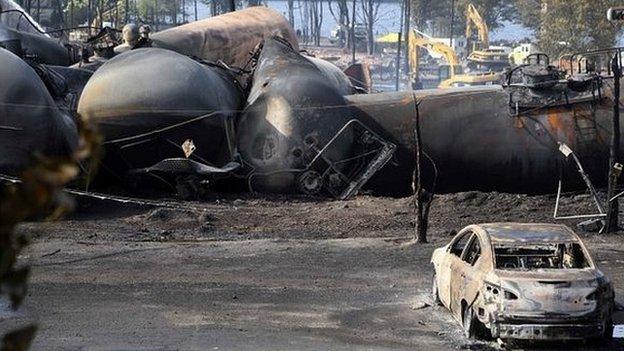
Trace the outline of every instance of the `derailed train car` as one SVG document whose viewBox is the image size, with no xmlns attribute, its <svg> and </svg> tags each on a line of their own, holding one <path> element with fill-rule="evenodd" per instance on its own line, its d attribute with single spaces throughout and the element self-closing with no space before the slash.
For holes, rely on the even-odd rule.
<svg viewBox="0 0 624 351">
<path fill-rule="evenodd" d="M 605 184 L 607 170 L 613 111 L 611 89 L 612 81 L 604 80 L 601 87 L 594 86 L 578 93 L 571 91 L 566 95 L 557 92 L 539 91 L 548 97 L 548 103 L 539 102 L 528 104 L 516 100 L 517 90 L 499 86 L 442 90 L 431 90 L 350 96 L 346 98 L 360 120 L 398 146 L 395 158 L 371 180 L 368 187 L 380 194 L 405 195 L 412 193 L 412 177 L 415 161 L 415 120 L 419 117 L 423 147 L 423 165 L 427 187 L 431 190 L 434 175 L 437 175 L 437 191 L 447 192 L 473 190 L 537 193 L 554 192 L 561 176 L 570 188 L 585 186 L 573 161 L 567 160 L 559 150 L 559 143 L 565 143 L 577 154 L 586 172 L 596 184 Z"/>
<path fill-rule="evenodd" d="M 0 48 L 0 90 L 0 173 L 15 175 L 30 165 L 36 155 L 49 156 L 63 156 L 70 155 L 77 146 L 78 139 L 76 126 L 71 116 L 65 111 L 60 110 L 45 84 L 35 70 L 17 56 L 7 50 Z"/>
<path fill-rule="evenodd" d="M 158 172 L 184 177 L 196 174 L 227 173 L 235 168 L 231 163 L 234 156 L 234 119 L 242 106 L 243 94 L 233 75 L 224 67 L 199 62 L 183 55 L 168 50 L 153 48 L 145 48 L 130 51 L 114 57 L 99 68 L 85 86 L 78 107 L 78 113 L 87 120 L 95 124 L 104 137 L 105 157 L 102 164 L 103 176 L 124 181 L 129 173 L 138 174 L 151 174 L 158 178 Z M 175 187 L 178 180 L 174 179 L 171 185 Z"/>
<path fill-rule="evenodd" d="M 568 178 L 579 180 L 574 165 L 566 164 L 557 149 L 560 141 L 573 147 L 592 179 L 601 180 L 606 172 L 607 145 L 610 134 L 611 102 L 609 80 L 588 78 L 551 89 L 542 86 L 469 88 L 361 95 L 349 95 L 355 92 L 347 77 L 330 63 L 299 53 L 293 31 L 282 16 L 267 8 L 252 8 L 168 30 L 152 35 L 153 44 L 170 50 L 156 48 L 132 50 L 113 58 L 94 74 L 46 65 L 39 76 L 60 75 L 75 92 L 74 99 L 80 98 L 78 112 L 99 126 L 105 140 L 104 178 L 127 183 L 129 175 L 148 174 L 176 188 L 181 179 L 236 175 L 253 191 L 298 192 L 344 197 L 352 194 L 370 179 L 367 187 L 382 195 L 409 195 L 412 191 L 412 174 L 414 167 L 414 131 L 416 118 L 420 119 L 425 155 L 425 173 L 431 178 L 436 170 L 438 191 L 493 190 L 516 192 L 551 192 L 563 170 Z M 64 96 L 53 96 L 53 104 L 71 112 L 73 104 Z M 251 74 L 250 86 L 241 88 L 239 84 L 247 74 Z M 382 168 L 394 151 L 394 144 L 398 147 L 391 162 Z M 244 73 L 228 66 L 248 66 Z M 261 50 L 253 50 L 266 38 Z M 49 93 L 54 85 L 45 81 Z M 267 39 L 267 35 L 276 33 L 279 37 Z"/>
<path fill-rule="evenodd" d="M 266 40 L 263 44 L 256 65 L 246 107 L 237 123 L 237 143 L 241 157 L 248 170 L 246 177 L 251 190 L 282 193 L 299 191 L 308 194 L 328 193 L 334 196 L 343 198 L 349 196 L 359 189 L 375 171 L 383 166 L 394 150 L 394 145 L 386 143 L 364 125 L 354 120 L 343 96 L 354 91 L 349 79 L 335 66 L 314 58 L 305 57 L 299 53 L 286 41 L 277 37 Z"/>
<path fill-rule="evenodd" d="M 39 25 L 17 4 L 13 1 L 9 0 L 0 0 L 0 46 L 12 52 L 20 57 L 27 57 L 40 63 L 50 64 L 54 65 L 67 66 L 73 63 L 73 56 L 71 50 L 66 47 L 59 41 L 44 33 L 43 28 Z"/>
<path fill-rule="evenodd" d="M 298 51 L 298 43 L 295 33 L 288 21 L 277 11 L 261 6 L 256 6 L 190 23 L 155 33 L 151 35 L 152 46 L 172 50 L 190 57 L 194 57 L 213 62 L 221 61 L 230 66 L 243 68 L 250 59 L 250 53 L 266 38 L 278 36 L 284 39 L 294 48 Z"/>
</svg>

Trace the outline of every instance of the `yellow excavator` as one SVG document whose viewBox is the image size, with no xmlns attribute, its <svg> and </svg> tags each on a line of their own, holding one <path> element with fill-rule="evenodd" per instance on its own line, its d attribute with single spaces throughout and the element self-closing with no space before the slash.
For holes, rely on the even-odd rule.
<svg viewBox="0 0 624 351">
<path fill-rule="evenodd" d="M 489 30 L 487 24 L 473 4 L 469 2 L 466 12 L 466 39 L 469 43 L 473 35 L 473 27 L 477 29 L 478 41 L 472 43 L 472 48 L 467 60 L 475 65 L 498 71 L 503 69 L 509 65 L 508 53 L 501 49 L 489 48 Z"/>
<path fill-rule="evenodd" d="M 472 74 L 463 74 L 463 68 L 453 48 L 443 43 L 434 40 L 423 33 L 412 30 L 410 34 L 408 52 L 408 57 L 411 69 L 410 76 L 411 81 L 418 81 L 419 67 L 419 60 L 418 49 L 423 48 L 429 51 L 442 55 L 448 64 L 440 65 L 438 72 L 438 76 L 440 80 L 438 87 L 442 89 L 454 87 L 485 85 L 498 84 L 500 81 L 500 75 L 492 72 Z"/>
</svg>

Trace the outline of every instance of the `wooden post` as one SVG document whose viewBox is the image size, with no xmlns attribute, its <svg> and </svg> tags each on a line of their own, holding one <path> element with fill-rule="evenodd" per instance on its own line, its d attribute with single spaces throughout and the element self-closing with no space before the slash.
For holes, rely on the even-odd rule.
<svg viewBox="0 0 624 351">
<path fill-rule="evenodd" d="M 607 207 L 606 232 L 610 233 L 618 230 L 619 210 L 618 200 L 609 201 L 615 194 L 617 184 L 618 172 L 614 169 L 614 165 L 620 161 L 620 149 L 619 151 L 620 141 L 619 104 L 621 68 L 620 55 L 620 51 L 616 49 L 616 54 L 612 61 L 612 69 L 614 77 L 614 92 L 612 128 L 613 128 L 611 139 L 609 165 L 609 174 L 607 196 Z"/>
</svg>

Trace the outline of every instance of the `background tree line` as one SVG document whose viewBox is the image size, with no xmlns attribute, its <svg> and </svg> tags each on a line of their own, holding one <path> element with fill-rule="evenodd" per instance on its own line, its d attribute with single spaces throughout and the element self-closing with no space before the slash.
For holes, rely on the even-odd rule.
<svg viewBox="0 0 624 351">
<path fill-rule="evenodd" d="M 554 58 L 564 53 L 614 46 L 623 26 L 606 21 L 606 8 L 622 4 L 620 0 L 409 0 L 410 26 L 438 37 L 449 37 L 451 27 L 451 15 L 453 14 L 454 37 L 463 36 L 466 22 L 465 12 L 469 3 L 473 3 L 487 23 L 491 32 L 507 23 L 521 24 L 533 31 L 536 43 Z M 230 1 L 235 1 L 236 8 L 265 4 L 261 0 L 27 0 L 17 0 L 27 11 L 44 26 L 56 28 L 108 22 L 120 27 L 128 21 L 147 23 L 152 25 L 157 29 L 196 20 L 198 3 L 210 8 L 210 15 L 217 15 L 229 11 L 231 7 Z M 302 41 L 320 45 L 322 23 L 330 17 L 347 32 L 352 24 L 353 0 L 325 0 L 330 13 L 324 13 L 322 0 L 284 0 L 289 8 L 286 15 L 291 24 L 300 31 Z M 379 8 L 382 0 L 356 0 L 356 23 L 363 26 L 367 33 L 367 47 L 370 54 L 374 51 L 375 26 L 379 19 Z M 295 25 L 296 10 L 301 21 Z M 346 42 L 350 47 L 350 37 L 346 35 Z"/>
<path fill-rule="evenodd" d="M 553 58 L 558 58 L 561 54 L 609 47 L 617 44 L 617 40 L 622 33 L 622 25 L 608 22 L 606 18 L 606 12 L 609 7 L 623 5 L 622 0 L 411 0 L 413 22 L 416 27 L 434 36 L 445 37 L 450 36 L 451 9 L 455 3 L 454 18 L 454 36 L 463 36 L 466 22 L 466 8 L 469 2 L 475 5 L 491 31 L 500 27 L 506 22 L 521 24 L 530 29 L 534 35 L 536 44 Z"/>
</svg>

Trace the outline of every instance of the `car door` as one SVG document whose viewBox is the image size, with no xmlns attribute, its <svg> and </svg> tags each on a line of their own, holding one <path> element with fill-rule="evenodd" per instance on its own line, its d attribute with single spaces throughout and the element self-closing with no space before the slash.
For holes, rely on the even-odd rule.
<svg viewBox="0 0 624 351">
<path fill-rule="evenodd" d="M 480 259 L 482 256 L 482 252 L 484 245 L 478 235 L 474 234 L 464 250 L 461 257 L 461 262 L 456 268 L 460 278 L 457 284 L 458 289 L 463 290 L 458 293 L 458 297 L 457 301 L 461 301 L 463 298 L 467 303 L 467 305 L 471 305 L 477 296 L 480 287 L 486 273 L 483 263 Z M 461 304 L 458 303 L 457 308 L 457 312 L 461 312 Z"/>
<path fill-rule="evenodd" d="M 465 254 L 471 243 L 475 241 L 476 235 L 470 230 L 462 242 L 461 253 L 457 250 L 453 256 L 451 262 L 450 271 L 451 269 L 450 288 L 450 304 L 449 306 L 454 315 L 461 310 L 461 301 L 464 295 L 464 285 L 471 272 L 470 271 L 471 266 L 464 261 Z"/>
<path fill-rule="evenodd" d="M 454 277 L 453 266 L 457 265 L 457 261 L 461 261 L 461 256 L 469 240 L 472 235 L 471 231 L 467 230 L 459 233 L 451 242 L 448 247 L 444 260 L 442 260 L 441 265 L 438 270 L 438 289 L 442 302 L 452 310 L 453 301 L 452 296 L 453 288 L 452 288 Z"/>
</svg>

